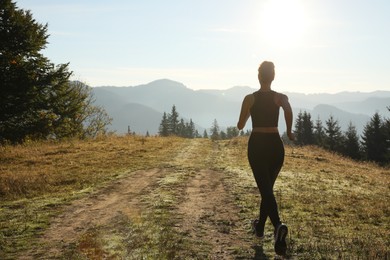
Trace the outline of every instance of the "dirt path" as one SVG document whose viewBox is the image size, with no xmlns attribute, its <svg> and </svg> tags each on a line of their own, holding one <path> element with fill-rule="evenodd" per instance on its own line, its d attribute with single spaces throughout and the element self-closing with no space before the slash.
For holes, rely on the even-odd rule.
<svg viewBox="0 0 390 260">
<path fill-rule="evenodd" d="M 85 233 L 90 228 L 97 226 L 106 225 L 118 215 L 123 214 L 131 218 L 137 217 L 140 213 L 141 209 L 139 205 L 141 197 L 145 189 L 156 183 L 158 179 L 165 175 L 163 170 L 154 169 L 145 171 L 143 170 L 132 173 L 129 177 L 118 180 L 94 194 L 80 200 L 75 201 L 69 206 L 65 208 L 64 213 L 53 220 L 50 226 L 41 238 L 39 242 L 43 247 L 30 252 L 20 257 L 24 259 L 34 259 L 33 255 L 39 255 L 44 254 L 46 258 L 56 257 L 61 255 L 61 248 L 77 240 L 81 234 Z"/>
<path fill-rule="evenodd" d="M 192 171 L 176 189 L 180 189 L 180 198 L 177 205 L 169 212 L 176 222 L 173 229 L 190 241 L 197 259 L 207 258 L 212 259 L 248 259 L 247 256 L 256 253 L 253 249 L 253 236 L 248 233 L 248 220 L 240 219 L 238 206 L 234 204 L 234 196 L 230 193 L 225 180 L 226 176 L 223 172 L 206 169 L 200 169 L 195 166 L 208 167 L 199 160 L 207 161 L 207 165 L 212 163 L 214 154 L 208 154 L 206 158 L 195 156 L 201 151 L 202 145 L 194 140 L 170 162 L 171 167 L 161 169 L 143 170 L 131 173 L 127 176 L 115 181 L 108 186 L 85 198 L 75 201 L 70 205 L 65 207 L 64 212 L 53 220 L 50 226 L 38 241 L 37 245 L 42 245 L 22 255 L 20 259 L 34 259 L 37 255 L 45 259 L 64 258 L 64 248 L 69 248 L 69 245 L 80 242 L 80 237 L 90 229 L 96 227 L 104 227 L 104 233 L 112 232 L 111 228 L 118 216 L 126 216 L 129 220 L 138 218 L 147 206 L 143 200 L 147 194 L 153 194 L 161 181 L 173 175 L 178 176 L 182 173 L 174 173 L 174 167 L 189 167 Z M 130 252 L 126 252 L 126 258 L 133 259 Z M 106 259 L 105 255 L 100 254 L 100 259 Z"/>
<path fill-rule="evenodd" d="M 178 212 L 183 216 L 180 227 L 181 231 L 187 233 L 192 240 L 196 240 L 207 241 L 211 249 L 208 256 L 209 259 L 234 259 L 233 255 L 242 250 L 249 250 L 250 242 L 246 229 L 245 222 L 239 218 L 237 206 L 233 203 L 233 199 L 227 191 L 224 185 L 224 173 L 210 170 L 201 170 L 187 184 L 184 201 L 178 208 Z"/>
</svg>

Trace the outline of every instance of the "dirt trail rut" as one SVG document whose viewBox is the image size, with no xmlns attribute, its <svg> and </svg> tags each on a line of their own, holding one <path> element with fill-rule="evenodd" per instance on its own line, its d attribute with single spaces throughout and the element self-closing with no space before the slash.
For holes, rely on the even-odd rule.
<svg viewBox="0 0 390 260">
<path fill-rule="evenodd" d="M 38 249 L 34 252 L 28 252 L 28 254 L 21 257 L 28 259 L 33 254 L 42 253 L 43 249 L 46 256 L 53 256 L 60 255 L 62 246 L 66 245 L 74 241 L 89 228 L 106 224 L 120 214 L 124 214 L 131 218 L 139 215 L 141 210 L 139 206 L 141 195 L 145 189 L 157 182 L 164 174 L 163 170 L 153 169 L 155 170 L 141 170 L 133 173 L 128 177 L 117 180 L 112 183 L 108 186 L 88 197 L 75 201 L 65 209 L 63 213 L 52 221 L 51 225 L 46 231 L 40 240 L 40 243 L 48 245 L 43 248 Z"/>
<path fill-rule="evenodd" d="M 225 173 L 202 168 L 191 175 L 180 185 L 184 192 L 179 204 L 174 207 L 172 214 L 177 220 L 175 230 L 193 242 L 200 241 L 205 249 L 202 256 L 207 253 L 207 259 L 235 259 L 238 251 L 250 252 L 252 237 L 247 231 L 246 221 L 239 218 L 239 209 L 234 203 L 234 197 L 229 192 L 225 179 Z M 106 187 L 88 197 L 74 201 L 71 205 L 66 206 L 62 214 L 54 219 L 49 227 L 37 242 L 44 246 L 39 249 L 33 249 L 21 256 L 22 259 L 33 259 L 33 256 L 42 255 L 52 257 L 62 257 L 62 248 L 66 248 L 69 244 L 77 242 L 77 239 L 91 227 L 100 226 L 110 226 L 117 216 L 124 215 L 130 219 L 135 218 L 141 214 L 143 209 L 142 198 L 154 185 L 158 185 L 158 181 L 168 175 L 172 169 L 162 169 L 142 170 L 131 173 L 126 177 L 114 181 Z M 192 168 L 200 162 L 196 162 L 194 154 L 198 153 L 201 146 L 199 142 L 193 141 L 171 161 L 171 165 L 183 166 Z M 201 158 L 211 162 L 213 155 L 208 155 L 208 158 Z"/>
<path fill-rule="evenodd" d="M 237 206 L 233 202 L 232 198 L 228 193 L 224 185 L 224 173 L 210 170 L 200 170 L 188 183 L 186 189 L 184 202 L 178 206 L 178 211 L 183 217 L 180 229 L 186 233 L 194 240 L 199 239 L 208 243 L 211 247 L 209 259 L 233 259 L 232 255 L 233 251 L 241 250 L 244 248 L 248 249 L 248 236 L 245 230 L 244 222 L 239 218 Z"/>
</svg>

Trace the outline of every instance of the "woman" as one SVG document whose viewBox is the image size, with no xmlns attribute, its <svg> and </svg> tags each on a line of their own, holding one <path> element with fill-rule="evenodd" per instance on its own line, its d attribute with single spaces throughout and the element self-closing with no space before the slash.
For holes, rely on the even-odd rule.
<svg viewBox="0 0 390 260">
<path fill-rule="evenodd" d="M 284 147 L 279 134 L 278 129 L 279 108 L 281 107 L 284 111 L 285 120 L 287 127 L 287 134 L 290 140 L 295 139 L 291 129 L 292 125 L 292 110 L 286 95 L 271 90 L 271 84 L 275 76 L 274 63 L 265 60 L 260 66 L 258 70 L 258 77 L 260 84 L 260 90 L 246 96 L 243 101 L 240 114 L 239 120 L 237 124 L 238 129 L 243 129 L 250 115 L 252 122 L 252 132 L 248 142 L 248 159 L 261 195 L 260 212 L 259 219 L 252 222 L 256 236 L 263 238 L 266 219 L 269 217 L 274 227 L 275 245 L 275 252 L 281 255 L 285 255 L 287 247 L 285 239 L 287 235 L 288 227 L 280 221 L 277 204 L 273 191 L 274 184 L 283 164 L 284 158 Z"/>
</svg>

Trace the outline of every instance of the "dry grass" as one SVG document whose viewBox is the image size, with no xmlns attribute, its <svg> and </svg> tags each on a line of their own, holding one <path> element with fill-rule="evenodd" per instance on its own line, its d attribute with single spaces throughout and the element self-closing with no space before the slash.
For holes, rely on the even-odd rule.
<svg viewBox="0 0 390 260">
<path fill-rule="evenodd" d="M 215 142 L 203 139 L 160 138 L 154 137 L 144 138 L 135 136 L 113 137 L 91 141 L 73 141 L 57 143 L 28 143 L 24 145 L 0 147 L 0 258 L 10 259 L 33 244 L 33 239 L 43 232 L 52 218 L 60 213 L 62 206 L 105 185 L 114 179 L 120 178 L 140 169 L 163 168 L 169 170 L 168 174 L 142 196 L 146 210 L 139 219 L 120 218 L 113 226 L 93 228 L 79 238 L 77 243 L 64 250 L 63 258 L 76 258 L 112 257 L 132 259 L 139 257 L 146 259 L 160 255 L 166 258 L 194 258 L 207 255 L 208 243 L 200 240 L 195 244 L 189 244 L 184 235 L 174 228 L 174 208 L 182 199 L 183 184 L 200 169 L 212 169 L 225 173 L 228 190 L 233 194 L 243 219 L 252 219 L 257 216 L 259 196 L 246 157 L 247 138 L 237 138 L 232 140 Z M 390 194 L 390 170 L 373 164 L 356 162 L 314 147 L 286 147 L 285 163 L 275 188 L 282 218 L 290 227 L 288 255 L 301 259 L 385 259 L 390 257 Z M 268 223 L 266 237 L 261 253 L 272 256 L 272 228 Z M 242 259 L 253 258 L 253 252 L 237 252 Z M 111 236 L 107 235 L 106 229 L 111 229 Z"/>
<path fill-rule="evenodd" d="M 178 138 L 159 138 L 151 137 L 147 138 L 132 136 L 117 137 L 113 136 L 104 139 L 89 141 L 73 141 L 57 143 L 28 143 L 23 145 L 1 147 L 0 158 L 0 258 L 5 258 L 31 246 L 31 238 L 41 234 L 47 227 L 51 218 L 59 214 L 63 206 L 73 200 L 86 195 L 98 189 L 114 179 L 122 177 L 136 170 L 163 167 L 161 164 L 172 159 L 189 140 Z"/>
<path fill-rule="evenodd" d="M 390 197 L 390 170 L 373 164 L 358 162 L 328 152 L 316 147 L 286 147 L 285 163 L 281 173 L 275 185 L 276 194 L 282 218 L 290 227 L 290 238 L 289 253 L 296 256 L 300 259 L 333 259 L 337 258 L 346 259 L 385 259 L 390 256 L 390 209 L 389 205 Z M 246 157 L 246 139 L 242 138 L 226 143 L 224 147 L 225 162 L 226 170 L 233 173 L 232 178 L 232 183 L 241 183 L 235 186 L 235 191 L 246 215 L 255 217 L 257 213 L 257 205 L 258 197 L 252 195 L 258 193 L 252 178 Z M 233 164 L 229 163 L 228 158 L 236 158 Z M 252 191 L 248 195 L 247 190 Z"/>
<path fill-rule="evenodd" d="M 141 169 L 156 167 L 168 156 L 176 153 L 180 147 L 184 143 L 183 139 L 173 138 L 168 139 L 151 137 L 147 138 L 133 136 L 117 137 L 104 138 L 106 139 L 85 141 L 72 141 L 60 143 L 29 143 L 22 145 L 1 147 L 0 156 L 0 195 L 3 200 L 13 200 L 21 198 L 31 198 L 47 194 L 78 191 L 89 188 L 126 172 Z"/>
</svg>

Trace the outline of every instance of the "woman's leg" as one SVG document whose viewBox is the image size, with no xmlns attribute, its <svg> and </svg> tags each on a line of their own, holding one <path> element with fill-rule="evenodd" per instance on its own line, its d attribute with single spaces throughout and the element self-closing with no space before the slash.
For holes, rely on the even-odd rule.
<svg viewBox="0 0 390 260">
<path fill-rule="evenodd" d="M 275 228 L 281 223 L 279 217 L 277 203 L 273 191 L 273 186 L 274 182 L 270 175 L 268 170 L 261 167 L 257 167 L 254 173 L 256 182 L 260 192 L 261 198 L 259 224 L 258 222 L 259 231 L 264 230 L 264 227 L 266 219 L 269 216 L 272 223 Z M 262 170 L 258 168 L 263 168 Z"/>
<path fill-rule="evenodd" d="M 279 136 L 277 135 L 273 136 L 265 135 L 251 135 L 248 144 L 248 159 L 261 195 L 260 212 L 259 220 L 257 224 L 256 229 L 259 234 L 263 234 L 266 220 L 269 215 L 271 221 L 275 228 L 281 223 L 279 217 L 277 203 L 273 191 L 273 187 L 283 163 L 284 157 L 284 148 Z"/>
<path fill-rule="evenodd" d="M 257 224 L 256 229 L 259 234 L 264 234 L 264 230 L 266 221 L 268 216 L 268 213 L 263 199 L 262 198 L 260 205 L 260 209 L 259 220 Z M 276 179 L 280 171 L 281 167 L 277 168 L 279 169 L 273 170 L 271 171 L 271 175 L 270 177 L 272 188 L 273 189 Z"/>
</svg>

